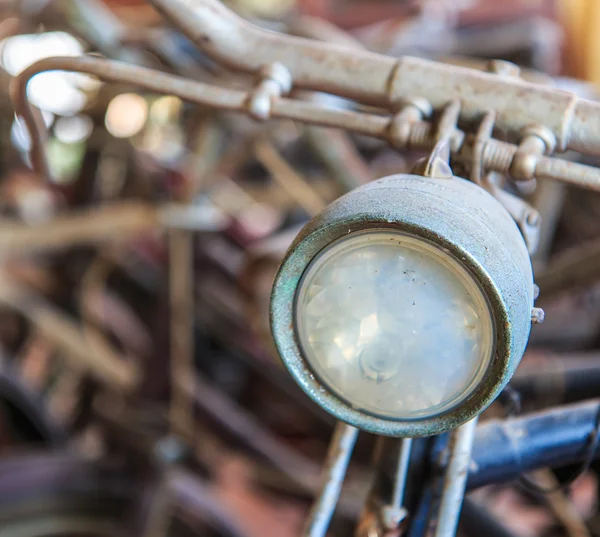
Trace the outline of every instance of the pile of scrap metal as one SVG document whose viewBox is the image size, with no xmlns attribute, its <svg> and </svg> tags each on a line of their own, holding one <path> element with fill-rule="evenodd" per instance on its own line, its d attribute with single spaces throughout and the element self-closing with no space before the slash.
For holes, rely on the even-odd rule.
<svg viewBox="0 0 600 537">
<path fill-rule="evenodd" d="M 208 81 L 234 89 L 250 88 L 251 77 L 226 70 L 191 44 L 188 29 L 170 25 L 144 2 L 85 0 L 18 0 L 1 2 L 0 151 L 0 256 L 0 535 L 234 535 L 238 537 L 297 536 L 316 490 L 334 420 L 306 399 L 276 359 L 268 328 L 268 298 L 277 264 L 301 225 L 344 192 L 378 177 L 409 170 L 419 154 L 392 149 L 380 141 L 326 127 L 303 126 L 289 120 L 261 123 L 224 111 L 186 103 L 149 67 L 177 76 L 178 92 L 186 92 L 186 81 Z M 327 1 L 269 2 L 237 0 L 229 4 L 265 28 L 395 55 L 410 53 L 487 68 L 486 58 L 518 59 L 526 76 L 551 83 L 561 67 L 560 25 L 549 2 L 450 1 Z M 515 383 L 530 407 L 587 397 L 600 373 L 598 358 L 600 315 L 596 266 L 600 257 L 597 199 L 586 193 L 586 212 L 572 209 L 577 195 L 554 183 L 544 183 L 529 200 L 543 214 L 538 276 L 554 318 L 538 336 L 541 349 L 529 357 Z M 33 61 L 60 55 L 68 58 L 46 70 L 82 70 L 93 76 L 53 71 L 34 77 L 27 95 L 40 112 L 34 119 L 46 131 L 47 177 L 41 176 L 32 149 L 37 142 L 15 117 L 8 95 L 19 106 L 19 86 Z M 348 534 L 360 513 L 373 473 L 371 436 L 361 436 L 331 534 Z M 517 521 L 538 515 L 536 532 L 554 526 L 557 502 L 517 514 Z M 306 92 L 303 98 L 344 110 L 355 104 L 326 94 Z M 585 512 L 597 494 L 582 484 L 577 506 Z M 482 502 L 519 492 L 502 486 L 477 499 Z M 84 53 L 127 62 L 119 67 L 94 61 L 87 65 Z M 464 524 L 481 514 L 478 504 L 468 505 Z M 582 83 L 575 87 L 589 96 L 593 91 Z M 564 253 L 553 261 L 557 243 Z M 543 351 L 550 345 L 565 355 Z M 572 291 L 575 280 L 586 290 Z M 547 377 L 538 376 L 540 362 Z"/>
</svg>

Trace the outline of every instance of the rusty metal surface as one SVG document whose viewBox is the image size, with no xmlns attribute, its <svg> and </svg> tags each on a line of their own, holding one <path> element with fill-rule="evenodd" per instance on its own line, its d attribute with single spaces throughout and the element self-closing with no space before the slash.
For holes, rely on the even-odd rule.
<svg viewBox="0 0 600 537">
<path fill-rule="evenodd" d="M 395 67 L 396 60 L 365 51 L 359 52 L 339 45 L 319 43 L 311 40 L 293 37 L 286 37 L 259 29 L 243 20 L 225 7 L 221 2 L 212 0 L 199 2 L 192 0 L 160 0 L 151 2 L 166 18 L 176 24 L 200 48 L 223 64 L 238 70 L 256 73 L 265 65 L 280 63 L 289 70 L 295 86 L 342 94 L 348 97 L 378 101 L 385 99 L 390 77 Z"/>
<path fill-rule="evenodd" d="M 374 433 L 395 436 L 428 436 L 452 429 L 474 417 L 492 402 L 513 375 L 527 344 L 530 330 L 534 292 L 530 260 L 521 235 L 512 219 L 493 197 L 471 183 L 458 179 L 434 179 L 411 175 L 397 175 L 373 182 L 339 199 L 306 226 L 294 241 L 282 263 L 273 287 L 271 307 L 271 324 L 274 340 L 281 358 L 292 375 L 307 394 L 322 407 L 344 421 Z M 397 421 L 378 418 L 354 408 L 344 400 L 323 388 L 304 359 L 295 331 L 294 300 L 297 287 L 306 268 L 317 253 L 337 239 L 367 228 L 394 229 L 417 236 L 441 246 L 460 260 L 484 290 L 489 300 L 496 331 L 495 357 L 484 380 L 474 393 L 462 404 L 441 414 L 417 421 Z"/>
<path fill-rule="evenodd" d="M 449 458 L 444 477 L 442 497 L 439 508 L 434 535 L 436 537 L 454 537 L 457 528 L 471 462 L 471 457 L 477 424 L 477 417 L 463 425 L 451 434 L 448 447 L 449 453 Z"/>
<path fill-rule="evenodd" d="M 221 109 L 242 112 L 255 117 L 259 101 L 261 118 L 277 117 L 297 120 L 312 124 L 336 127 L 384 139 L 399 148 L 431 150 L 436 139 L 435 128 L 431 123 L 407 118 L 401 113 L 391 117 L 326 107 L 314 103 L 279 97 L 271 92 L 271 86 L 259 85 L 256 92 L 227 89 L 123 63 L 89 57 L 41 59 L 12 80 L 10 89 L 16 112 L 24 120 L 32 139 L 31 158 L 34 169 L 46 177 L 50 176 L 46 160 L 44 144 L 45 130 L 26 96 L 28 81 L 39 72 L 58 70 L 78 72 L 94 75 L 104 81 L 127 83 L 157 92 L 176 95 L 185 100 Z M 559 148 L 572 147 L 570 133 L 571 125 L 579 138 L 594 144 L 595 134 L 578 125 L 574 116 L 566 124 L 563 117 L 554 125 L 552 111 L 559 101 L 569 108 L 569 114 L 581 110 L 582 120 L 593 129 L 597 104 L 579 99 L 574 95 L 531 84 L 531 92 L 520 89 L 520 80 L 415 59 L 416 76 L 426 80 L 429 68 L 440 80 L 454 80 L 453 87 L 465 88 L 466 94 L 454 94 L 461 102 L 458 117 L 475 120 L 480 112 L 473 108 L 476 97 L 468 87 L 469 77 L 492 76 L 486 82 L 489 93 L 482 93 L 484 99 L 493 99 L 500 87 L 504 88 L 502 95 L 513 95 L 506 103 L 523 102 L 526 98 L 541 99 L 544 105 L 538 112 L 535 102 L 529 101 L 526 106 L 538 118 L 524 116 L 509 110 L 502 112 L 502 106 L 494 105 L 499 119 L 505 114 L 512 118 L 519 117 L 520 125 L 516 132 L 523 136 L 543 130 L 553 137 Z M 516 180 L 547 179 L 556 180 L 594 190 L 600 190 L 600 172 L 597 168 L 521 150 L 517 145 L 489 138 L 483 145 L 481 166 L 484 170 L 513 175 Z M 453 159 L 467 167 L 473 160 L 472 140 L 457 128 L 450 136 L 450 147 Z M 413 98 L 425 98 L 429 104 L 445 105 L 453 93 L 447 94 L 437 102 L 430 103 L 430 96 L 420 90 L 420 83 L 409 96 Z M 579 147 L 580 151 L 594 153 L 594 147 Z M 496 126 L 510 128 L 497 119 Z M 492 106 L 488 100 L 486 107 Z"/>
<path fill-rule="evenodd" d="M 475 121 L 492 107 L 498 113 L 498 125 L 516 138 L 525 128 L 534 125 L 543 125 L 549 128 L 556 138 L 559 150 L 573 149 L 585 153 L 594 154 L 600 152 L 600 128 L 594 119 L 600 112 L 600 104 L 581 99 L 572 94 L 525 82 L 513 77 L 502 77 L 458 67 L 445 65 L 418 58 L 405 57 L 397 59 L 331 44 L 319 46 L 311 41 L 269 33 L 252 26 L 232 13 L 216 0 L 153 0 L 153 4 L 180 28 L 206 53 L 235 69 L 256 73 L 266 64 L 280 63 L 289 70 L 294 85 L 329 92 L 362 101 L 393 108 L 414 97 L 424 97 L 438 110 L 454 99 L 462 100 L 461 120 Z"/>
<path fill-rule="evenodd" d="M 41 179 L 53 179 L 47 156 L 50 134 L 26 96 L 29 81 L 39 73 L 57 70 L 88 73 L 123 90 L 130 88 L 176 96 L 197 106 L 180 122 L 192 131 L 182 167 L 170 162 L 161 169 L 147 151 L 132 150 L 138 184 L 133 191 L 145 201 L 116 206 L 110 196 L 99 199 L 114 205 L 59 217 L 45 224 L 45 234 L 28 225 L 0 224 L 0 246 L 17 268 L 2 267 L 0 303 L 23 318 L 34 334 L 28 334 L 23 363 L 35 362 L 36 353 L 44 355 L 37 367 L 52 377 L 45 346 L 60 353 L 70 372 L 60 372 L 59 393 L 76 384 L 77 424 L 92 424 L 91 445 L 105 434 L 99 457 L 115 452 L 143 471 L 127 528 L 138 535 L 160 534 L 167 522 L 164 488 L 181 509 L 200 512 L 205 507 L 231 534 L 250 537 L 270 533 L 247 521 L 264 516 L 264 528 L 285 537 L 277 523 L 278 505 L 266 510 L 262 487 L 300 500 L 300 517 L 317 490 L 318 459 L 324 450 L 328 421 L 316 406 L 303 414 L 287 401 L 303 395 L 274 363 L 268 350 L 248 331 L 239 284 L 243 258 L 267 263 L 256 267 L 257 278 L 247 278 L 248 294 L 256 291 L 253 281 L 267 287 L 283 249 L 253 252 L 251 247 L 287 222 L 294 224 L 322 211 L 335 195 L 371 181 L 376 175 L 363 158 L 374 149 L 403 155 L 390 166 L 397 166 L 407 154 L 426 152 L 425 166 L 414 168 L 433 179 L 430 194 L 452 197 L 470 215 L 446 222 L 451 240 L 439 238 L 448 230 L 438 223 L 422 235 L 461 257 L 490 296 L 498 333 L 498 354 L 481 389 L 462 411 L 429 424 L 374 424 L 340 401 L 320 393 L 316 381 L 306 388 L 312 398 L 341 418 L 379 433 L 421 435 L 456 428 L 488 405 L 511 377 L 523 351 L 532 321 L 539 319 L 528 255 L 513 220 L 518 224 L 530 252 L 534 250 L 538 231 L 535 210 L 519 196 L 538 178 L 600 191 L 600 170 L 552 156 L 567 149 L 592 154 L 600 153 L 600 105 L 552 87 L 523 81 L 512 63 L 491 62 L 488 73 L 411 57 L 394 58 L 370 52 L 355 39 L 325 22 L 302 18 L 274 26 L 330 44 L 268 32 L 240 19 L 216 0 L 154 0 L 160 11 L 219 65 L 178 45 L 169 31 L 141 29 L 128 37 L 126 27 L 94 1 L 61 3 L 56 21 L 62 22 L 73 7 L 84 16 L 72 31 L 83 34 L 100 52 L 138 65 L 90 56 L 44 59 L 13 78 L 10 90 L 16 111 L 32 136 L 31 163 Z M 94 259 L 105 256 L 152 295 L 153 307 L 139 299 L 138 309 L 109 322 L 103 309 L 109 301 L 108 271 L 91 264 L 78 284 L 79 266 L 68 256 L 69 284 L 76 286 L 83 327 L 55 303 L 55 296 L 25 285 L 28 256 L 61 255 L 64 250 L 103 247 Z M 403 199 L 373 195 L 377 183 L 362 192 L 373 204 L 348 208 L 353 217 L 331 225 L 326 212 L 299 239 L 304 255 L 294 259 L 294 277 L 283 274 L 275 285 L 274 332 L 285 361 L 298 358 L 289 314 L 298 277 L 313 253 L 334 236 L 378 222 L 382 226 L 399 217 Z M 324 536 L 335 509 L 358 430 L 339 422 L 330 447 L 322 485 L 305 530 L 307 535 Z M 453 535 L 466 472 L 467 448 L 474 421 L 455 432 L 455 453 L 450 459 L 438 529 L 439 535 Z M 378 514 L 390 536 L 400 532 L 410 439 L 404 439 L 389 506 Z M 211 198 L 228 218 L 212 246 L 191 233 L 206 230 L 189 212 L 195 196 Z M 449 164 L 491 195 L 511 213 L 500 223 L 477 201 L 452 191 Z M 245 120 L 290 119 L 310 126 L 286 139 L 285 129 L 257 126 Z M 410 217 L 422 224 L 439 216 L 437 198 Z M 355 516 L 362 496 L 352 489 L 350 502 L 340 503 L 337 515 Z M 233 458 L 233 471 L 214 487 L 225 496 L 215 499 L 213 486 Z M 221 64 L 252 74 L 254 79 L 221 72 Z M 234 513 L 250 513 L 241 525 L 223 505 L 234 505 Z M 141 345 L 128 328 L 141 332 L 155 345 Z M 314 160 L 325 165 L 326 185 L 314 170 Z M 178 204 L 155 204 L 148 199 L 164 199 L 165 190 Z M 354 101 L 322 99 L 317 92 L 328 92 Z M 126 253 L 105 248 L 126 241 Z M 247 118 L 214 114 L 206 109 L 237 113 Z M 377 138 L 373 146 L 349 132 Z M 308 138 L 310 153 L 295 151 Z M 93 164 L 81 176 L 80 183 L 95 171 Z M 150 308 L 155 319 L 138 321 Z M 212 352 L 216 340 L 227 356 Z M 252 400 L 256 414 L 242 406 Z M 137 425 L 149 438 L 137 438 Z M 82 204 L 100 201 L 90 195 Z M 297 376 L 312 374 L 305 366 Z M 502 177 L 492 184 L 492 172 Z"/>
<path fill-rule="evenodd" d="M 139 381 L 139 372 L 138 365 L 125 358 L 104 338 L 97 334 L 84 333 L 81 324 L 66 315 L 42 297 L 13 281 L 4 273 L 0 278 L 0 303 L 22 314 L 47 338 L 63 349 L 65 358 L 73 360 L 76 367 L 84 367 L 92 376 L 110 384 L 120 391 L 129 392 L 135 388 Z"/>
<path fill-rule="evenodd" d="M 339 421 L 333 435 L 325 462 L 320 491 L 308 517 L 303 533 L 307 537 L 325 537 L 332 515 L 337 504 L 346 473 L 348 465 L 358 434 L 358 429 Z"/>
</svg>

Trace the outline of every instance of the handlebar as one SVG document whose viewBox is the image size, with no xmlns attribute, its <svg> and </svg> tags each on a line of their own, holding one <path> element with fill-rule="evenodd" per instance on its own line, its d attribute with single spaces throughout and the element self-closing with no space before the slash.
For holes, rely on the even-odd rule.
<svg viewBox="0 0 600 537">
<path fill-rule="evenodd" d="M 560 152 L 570 149 L 586 154 L 600 154 L 600 104 L 579 98 L 571 93 L 524 81 L 514 76 L 482 72 L 412 57 L 396 58 L 338 45 L 283 35 L 260 29 L 238 17 L 217 0 L 151 0 L 152 4 L 169 20 L 184 32 L 201 50 L 214 59 L 238 71 L 257 73 L 266 65 L 279 63 L 288 70 L 295 87 L 323 91 L 393 110 L 414 98 L 424 98 L 438 111 L 457 99 L 462 104 L 460 120 L 465 121 L 479 121 L 491 108 L 497 112 L 496 125 L 517 140 L 523 130 L 534 125 L 543 125 L 551 130 Z"/>
</svg>

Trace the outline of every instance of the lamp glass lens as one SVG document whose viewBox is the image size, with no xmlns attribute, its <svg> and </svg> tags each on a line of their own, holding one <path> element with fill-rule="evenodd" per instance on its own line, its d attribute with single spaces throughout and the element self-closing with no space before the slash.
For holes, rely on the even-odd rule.
<svg viewBox="0 0 600 537">
<path fill-rule="evenodd" d="M 379 417 L 400 420 L 420 419 L 437 415 L 461 403 L 476 389 L 486 373 L 494 352 L 495 328 L 489 304 L 481 288 L 462 264 L 440 247 L 414 236 L 386 230 L 372 230 L 352 234 L 333 243 L 313 259 L 304 274 L 297 293 L 295 307 L 296 329 L 303 353 L 313 371 L 322 383 L 353 407 Z"/>
</svg>

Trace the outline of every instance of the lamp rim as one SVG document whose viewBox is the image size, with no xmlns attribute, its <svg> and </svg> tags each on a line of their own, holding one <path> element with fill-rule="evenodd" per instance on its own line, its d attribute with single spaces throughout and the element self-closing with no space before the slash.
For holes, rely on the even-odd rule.
<svg viewBox="0 0 600 537">
<path fill-rule="evenodd" d="M 304 357 L 315 376 L 339 398 L 354 408 L 359 408 L 368 415 L 394 420 L 414 421 L 452 411 L 470 397 L 488 373 L 491 362 L 495 354 L 496 338 L 496 329 L 489 299 L 479 283 L 463 263 L 437 244 L 423 238 L 388 228 L 377 227 L 363 230 L 346 235 L 332 242 L 312 259 L 301 277 L 295 296 L 294 316 L 296 337 Z M 391 410 L 379 412 L 365 404 L 360 405 L 355 401 L 353 392 L 344 393 L 332 378 L 323 373 L 319 373 L 319 365 L 314 359 L 313 351 L 306 338 L 307 334 L 303 330 L 304 322 L 301 303 L 302 297 L 310 283 L 311 275 L 323 265 L 323 261 L 337 248 L 351 247 L 358 244 L 365 246 L 365 239 L 369 244 L 378 243 L 389 247 L 391 238 L 400 243 L 404 248 L 425 253 L 431 259 L 455 275 L 457 284 L 478 303 L 481 326 L 486 329 L 484 339 L 480 341 L 483 345 L 480 349 L 478 364 L 471 376 L 461 390 L 452 394 L 439 404 L 418 410 L 409 411 L 404 417 L 400 411 L 395 415 Z M 428 312 L 433 319 L 437 316 L 433 309 Z"/>
<path fill-rule="evenodd" d="M 467 251 L 434 231 L 412 223 L 401 221 L 392 221 L 384 217 L 356 214 L 351 217 L 331 222 L 300 237 L 286 255 L 276 276 L 272 292 L 270 321 L 275 345 L 286 368 L 307 395 L 315 402 L 337 418 L 365 431 L 382 435 L 415 437 L 437 434 L 453 429 L 477 416 L 495 399 L 510 377 L 511 325 L 501 293 L 483 266 Z M 396 231 L 427 242 L 443 250 L 463 266 L 480 288 L 488 303 L 494 329 L 494 352 L 482 381 L 466 399 L 436 415 L 411 419 L 397 419 L 376 416 L 369 412 L 353 408 L 351 404 L 336 395 L 316 377 L 304 355 L 296 330 L 294 317 L 296 296 L 305 271 L 318 254 L 333 243 L 351 234 L 371 230 Z"/>
</svg>

